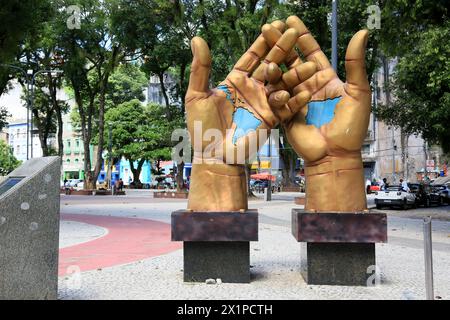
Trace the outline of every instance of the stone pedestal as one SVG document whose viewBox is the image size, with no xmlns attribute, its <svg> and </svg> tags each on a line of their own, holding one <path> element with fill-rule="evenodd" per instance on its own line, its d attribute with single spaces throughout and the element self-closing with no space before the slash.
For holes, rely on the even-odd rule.
<svg viewBox="0 0 450 320">
<path fill-rule="evenodd" d="M 60 177 L 60 157 L 46 157 L 31 159 L 12 172 L 0 185 L 0 299 L 57 299 L 58 268 L 59 222 L 60 197 L 59 193 Z"/>
<path fill-rule="evenodd" d="M 375 243 L 387 242 L 387 219 L 385 214 L 373 213 L 311 213 L 298 209 L 292 209 L 292 232 L 297 241 L 301 242 L 301 273 L 307 283 L 315 285 L 340 285 L 367 286 L 368 278 L 373 275 L 375 263 Z"/>
<path fill-rule="evenodd" d="M 220 278 L 222 282 L 235 283 L 250 283 L 250 246 L 249 241 L 258 241 L 258 215 L 257 210 L 250 210 L 242 212 L 193 212 L 185 210 L 172 212 L 172 241 L 184 241 L 184 282 L 203 282 L 207 279 L 215 279 Z"/>
</svg>

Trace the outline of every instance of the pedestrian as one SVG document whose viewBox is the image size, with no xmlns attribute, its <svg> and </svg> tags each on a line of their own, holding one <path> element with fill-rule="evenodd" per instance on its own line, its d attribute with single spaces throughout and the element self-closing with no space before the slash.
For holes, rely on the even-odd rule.
<svg viewBox="0 0 450 320">
<path fill-rule="evenodd" d="M 408 192 L 410 192 L 410 190 L 407 182 L 405 181 L 401 178 L 400 180 L 400 184 L 403 191 Z"/>
<path fill-rule="evenodd" d="M 119 190 L 122 191 L 123 189 L 124 183 L 121 177 L 119 180 Z"/>
<path fill-rule="evenodd" d="M 70 195 L 70 184 L 68 180 L 66 178 L 64 181 L 65 194 L 68 195 Z"/>
<path fill-rule="evenodd" d="M 387 178 L 383 178 L 382 182 L 380 186 L 380 190 L 388 190 L 386 189 L 390 186 L 389 185 L 387 181 Z"/>
</svg>

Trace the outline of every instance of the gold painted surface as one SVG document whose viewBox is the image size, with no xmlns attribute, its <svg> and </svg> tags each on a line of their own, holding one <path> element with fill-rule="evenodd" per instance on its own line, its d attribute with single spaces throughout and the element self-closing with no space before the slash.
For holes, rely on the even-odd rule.
<svg viewBox="0 0 450 320">
<path fill-rule="evenodd" d="M 300 35 L 297 41 L 297 47 L 306 59 L 316 65 L 318 72 L 294 88 L 292 95 L 301 91 L 311 92 L 311 101 L 322 101 L 338 97 L 342 97 L 336 106 L 333 119 L 319 128 L 306 123 L 307 105 L 303 108 L 290 120 L 284 123 L 288 140 L 297 153 L 305 159 L 306 193 L 306 210 L 318 212 L 360 212 L 367 209 L 363 167 L 360 150 L 367 132 L 371 108 L 371 93 L 365 67 L 365 51 L 368 34 L 367 30 L 361 30 L 355 34 L 348 45 L 345 60 L 346 74 L 347 78 L 345 83 L 339 79 L 319 45 L 301 20 L 295 16 L 290 16 L 286 22 L 287 27 L 296 29 Z"/>
<path fill-rule="evenodd" d="M 271 42 L 266 42 L 262 34 L 239 60 L 224 81 L 215 90 L 208 87 L 211 62 L 210 51 L 205 41 L 199 37 L 195 37 L 191 43 L 193 55 L 190 80 L 186 98 L 187 125 L 193 145 L 194 156 L 188 205 L 188 209 L 195 211 L 231 211 L 247 209 L 247 191 L 245 173 L 242 166 L 249 158 L 253 156 L 270 135 L 270 131 L 281 122 L 288 120 L 309 101 L 310 95 L 307 91 L 298 91 L 295 96 L 288 94 L 299 84 L 313 75 L 316 70 L 313 64 L 306 64 L 301 78 L 294 79 L 286 86 L 282 80 L 282 73 L 279 66 L 292 52 L 299 34 L 293 27 L 283 33 L 269 25 L 265 25 L 262 29 L 265 34 L 270 36 Z M 233 114 L 239 108 L 247 109 L 259 122 L 259 126 L 236 140 L 232 139 L 237 126 L 233 121 Z M 211 129 L 215 131 L 214 139 L 204 136 Z"/>
<path fill-rule="evenodd" d="M 211 63 L 209 48 L 203 39 L 195 37 L 191 44 L 194 57 L 191 69 L 190 83 L 186 97 L 187 124 L 192 140 L 201 142 L 194 144 L 194 159 L 188 208 L 195 211 L 233 211 L 247 209 L 247 194 L 244 170 L 237 158 L 248 160 L 265 141 L 267 136 L 261 138 L 258 132 L 264 129 L 269 131 L 280 123 L 285 127 L 289 142 L 299 155 L 305 159 L 307 186 L 306 209 L 311 211 L 360 212 L 367 209 L 364 184 L 364 175 L 360 150 L 367 132 L 370 110 L 371 93 L 365 68 L 365 50 L 368 32 L 364 30 L 357 32 L 348 45 L 345 64 L 347 78 L 345 83 L 339 79 L 319 45 L 299 18 L 291 15 L 285 23 L 277 21 L 262 28 L 262 34 L 239 60 L 222 84 L 228 91 L 209 89 L 208 82 Z M 335 108 L 333 120 L 319 128 L 306 122 L 309 101 L 321 101 L 341 97 Z M 262 122 L 256 130 L 246 134 L 233 143 L 232 138 L 236 125 L 233 121 L 233 114 L 237 108 L 245 108 Z M 218 129 L 223 139 L 211 148 L 211 141 L 202 135 L 208 129 Z M 295 43 L 307 61 L 303 63 L 293 49 Z M 282 75 L 279 67 L 284 60 L 289 70 Z M 195 131 L 195 123 L 201 123 L 202 133 Z M 213 150 L 204 157 L 207 147 Z M 252 143 L 258 147 L 251 149 Z"/>
</svg>

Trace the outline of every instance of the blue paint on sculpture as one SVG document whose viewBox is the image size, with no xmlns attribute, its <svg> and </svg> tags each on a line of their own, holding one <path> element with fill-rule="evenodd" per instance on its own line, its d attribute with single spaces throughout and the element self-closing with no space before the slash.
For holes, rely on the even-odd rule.
<svg viewBox="0 0 450 320">
<path fill-rule="evenodd" d="M 228 86 L 226 85 L 220 85 L 216 88 L 219 90 L 223 91 L 226 95 L 227 100 L 228 100 L 234 104 L 232 97 L 232 94 Z"/>
<path fill-rule="evenodd" d="M 232 140 L 233 144 L 236 144 L 237 140 L 247 134 L 251 131 L 256 130 L 261 124 L 261 120 L 257 119 L 251 112 L 246 109 L 242 108 L 237 108 L 233 115 L 233 121 L 236 125 L 236 129 L 233 136 Z"/>
<path fill-rule="evenodd" d="M 308 105 L 308 112 L 306 116 L 306 124 L 315 126 L 318 128 L 332 121 L 334 117 L 334 113 L 336 105 L 342 98 L 341 96 L 334 98 L 321 101 L 311 101 Z"/>
</svg>

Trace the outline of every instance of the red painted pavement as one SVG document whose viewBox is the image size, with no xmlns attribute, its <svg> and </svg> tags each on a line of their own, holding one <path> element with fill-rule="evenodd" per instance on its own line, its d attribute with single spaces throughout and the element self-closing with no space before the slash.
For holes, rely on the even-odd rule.
<svg viewBox="0 0 450 320">
<path fill-rule="evenodd" d="M 108 234 L 102 237 L 91 241 L 68 247 L 59 250 L 59 275 L 71 274 L 73 271 L 69 266 L 78 266 L 80 271 L 86 271 L 139 261 L 146 258 L 153 257 L 171 252 L 181 248 L 183 244 L 176 242 L 171 242 L 171 230 L 169 224 L 145 219 L 141 219 L 117 217 L 79 214 L 62 214 L 61 219 L 66 220 L 80 222 L 102 227 L 108 230 Z"/>
</svg>

